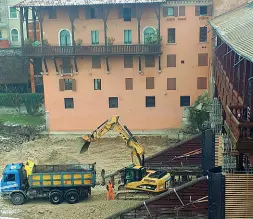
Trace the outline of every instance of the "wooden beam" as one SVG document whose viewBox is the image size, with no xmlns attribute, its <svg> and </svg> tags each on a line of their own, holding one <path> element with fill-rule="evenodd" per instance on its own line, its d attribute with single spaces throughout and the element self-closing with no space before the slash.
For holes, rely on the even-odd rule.
<svg viewBox="0 0 253 219">
<path fill-rule="evenodd" d="M 29 37 L 29 27 L 28 23 L 29 9 L 27 6 L 26 8 L 24 8 L 25 21 L 26 25 L 26 36 L 28 40 Z"/>
<path fill-rule="evenodd" d="M 247 98 L 246 98 L 248 94 L 248 89 L 247 91 L 248 85 L 248 79 L 250 74 L 251 62 L 247 60 L 246 63 L 247 61 L 246 66 L 246 71 L 244 81 L 244 86 L 243 84 L 244 90 L 243 101 L 243 105 L 247 105 Z"/>
<path fill-rule="evenodd" d="M 141 60 L 141 55 L 139 55 L 138 59 L 139 57 L 139 73 L 143 72 L 142 71 Z"/>
<path fill-rule="evenodd" d="M 47 74 L 48 72 L 48 68 L 47 64 L 46 59 L 47 58 L 43 57 L 43 61 L 46 72 Z"/>
<path fill-rule="evenodd" d="M 161 27 L 160 22 L 161 24 L 160 19 L 160 13 L 161 7 L 160 9 L 160 4 L 157 4 L 157 7 L 155 8 L 158 24 L 158 30 L 157 34 L 158 42 L 160 42 L 160 25 Z"/>
<path fill-rule="evenodd" d="M 33 38 L 35 42 L 37 40 L 36 25 L 36 16 L 35 9 L 33 6 L 32 10 L 32 14 L 33 24 Z"/>
<path fill-rule="evenodd" d="M 75 69 L 76 73 L 78 73 L 78 68 L 77 63 L 76 56 L 73 57 Z"/>
<path fill-rule="evenodd" d="M 106 58 L 106 63 L 107 73 L 110 73 L 109 64 L 108 56 L 104 57 Z"/>
<path fill-rule="evenodd" d="M 161 72 L 162 71 L 161 66 L 161 55 L 159 55 L 158 58 L 158 72 Z"/>
<path fill-rule="evenodd" d="M 42 47 L 44 47 L 43 31 L 43 19 L 41 13 L 42 12 L 38 9 L 37 8 L 38 11 L 37 12 L 40 25 L 40 38 Z"/>
<path fill-rule="evenodd" d="M 140 23 L 143 11 L 140 7 L 141 6 L 137 6 L 136 11 L 137 15 L 137 19 L 138 31 L 138 43 L 140 46 L 141 38 L 141 32 L 140 34 L 141 30 L 140 32 L 141 27 Z"/>
<path fill-rule="evenodd" d="M 24 10 L 22 6 L 20 9 L 20 30 L 21 42 L 21 46 L 23 49 L 24 45 L 24 39 L 23 24 L 24 19 L 23 14 L 23 10 Z"/>
<path fill-rule="evenodd" d="M 102 9 L 103 13 L 102 15 L 104 26 L 104 40 L 106 46 L 107 44 L 107 20 L 109 13 L 109 8 L 105 6 L 104 5 Z"/>
<path fill-rule="evenodd" d="M 53 57 L 54 64 L 57 75 L 59 72 L 57 64 L 56 59 L 57 58 Z"/>
<path fill-rule="evenodd" d="M 74 25 L 74 21 L 75 19 L 73 14 L 71 13 L 73 13 L 71 9 L 73 8 L 71 7 L 69 7 L 68 10 L 69 17 L 71 25 L 71 29 L 72 39 L 72 46 L 75 46 L 75 36 L 74 27 L 75 29 Z"/>
</svg>

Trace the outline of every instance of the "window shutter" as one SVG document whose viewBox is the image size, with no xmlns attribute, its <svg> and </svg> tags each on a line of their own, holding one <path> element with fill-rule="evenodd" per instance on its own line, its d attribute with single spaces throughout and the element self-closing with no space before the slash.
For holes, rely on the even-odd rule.
<svg viewBox="0 0 253 219">
<path fill-rule="evenodd" d="M 72 79 L 72 91 L 76 91 L 76 80 L 74 79 Z"/>
<path fill-rule="evenodd" d="M 185 6 L 179 6 L 179 16 L 185 16 Z"/>
<path fill-rule="evenodd" d="M 88 6 L 84 7 L 84 14 L 86 19 L 91 19 L 91 15 L 90 8 L 91 7 Z"/>
<path fill-rule="evenodd" d="M 65 83 L 64 79 L 59 79 L 59 89 L 60 91 L 64 91 L 65 89 Z"/>
<path fill-rule="evenodd" d="M 169 54 L 171 55 L 167 55 L 167 67 L 176 67 L 176 54 Z"/>
<path fill-rule="evenodd" d="M 146 80 L 146 89 L 154 89 L 154 77 L 147 77 Z"/>
<path fill-rule="evenodd" d="M 176 78 L 167 78 L 167 90 L 176 90 Z"/>
<path fill-rule="evenodd" d="M 213 12 L 213 6 L 211 5 L 210 4 L 207 8 L 207 14 L 208 16 L 212 16 Z"/>
<path fill-rule="evenodd" d="M 207 78 L 205 77 L 198 77 L 197 80 L 197 89 L 207 89 Z"/>
<path fill-rule="evenodd" d="M 200 6 L 195 6 L 195 16 L 200 16 Z"/>
<path fill-rule="evenodd" d="M 149 56 L 145 56 L 145 67 L 155 67 L 155 56 L 151 55 L 147 55 Z"/>
<path fill-rule="evenodd" d="M 176 7 L 178 6 L 174 7 L 174 16 L 177 17 L 178 15 L 178 7 Z"/>
<path fill-rule="evenodd" d="M 119 18 L 122 19 L 123 17 L 123 6 L 119 6 L 118 8 Z"/>
<path fill-rule="evenodd" d="M 168 16 L 168 7 L 163 7 L 163 16 L 166 17 Z"/>
<path fill-rule="evenodd" d="M 133 56 L 126 55 L 125 57 L 124 55 L 124 68 L 133 68 Z"/>
<path fill-rule="evenodd" d="M 136 7 L 133 6 L 131 9 L 131 16 L 132 18 L 136 18 Z"/>
<path fill-rule="evenodd" d="M 125 81 L 126 90 L 133 90 L 133 78 L 126 78 Z"/>
<path fill-rule="evenodd" d="M 101 68 L 101 57 L 99 56 L 92 56 L 92 68 Z"/>
<path fill-rule="evenodd" d="M 203 54 L 198 54 L 198 66 L 208 66 L 208 53 L 201 53 Z"/>
</svg>

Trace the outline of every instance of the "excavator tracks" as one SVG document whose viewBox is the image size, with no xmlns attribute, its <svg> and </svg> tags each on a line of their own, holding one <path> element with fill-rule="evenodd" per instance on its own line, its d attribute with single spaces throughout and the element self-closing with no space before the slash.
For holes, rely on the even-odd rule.
<svg viewBox="0 0 253 219">
<path fill-rule="evenodd" d="M 115 199 L 122 200 L 145 200 L 153 197 L 161 193 L 155 194 L 157 193 L 151 193 L 143 191 L 135 190 L 119 190 L 121 191 L 117 191 L 117 193 L 115 195 Z"/>
</svg>

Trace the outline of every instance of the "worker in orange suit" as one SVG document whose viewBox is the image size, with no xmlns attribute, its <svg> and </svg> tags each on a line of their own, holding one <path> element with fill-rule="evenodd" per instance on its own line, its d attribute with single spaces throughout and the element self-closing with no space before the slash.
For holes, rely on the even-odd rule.
<svg viewBox="0 0 253 219">
<path fill-rule="evenodd" d="M 114 200 L 114 189 L 113 191 L 114 187 L 114 185 L 110 182 L 112 181 L 109 181 L 107 187 L 106 185 L 107 191 L 107 200 Z"/>
</svg>

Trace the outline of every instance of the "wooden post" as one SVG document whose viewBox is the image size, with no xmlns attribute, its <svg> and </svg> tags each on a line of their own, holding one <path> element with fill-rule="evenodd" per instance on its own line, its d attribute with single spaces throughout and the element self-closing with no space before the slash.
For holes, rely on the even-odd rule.
<svg viewBox="0 0 253 219">
<path fill-rule="evenodd" d="M 158 41 L 157 44 L 160 44 L 160 4 L 158 4 L 156 10 L 157 19 L 158 23 L 157 38 Z M 161 55 L 159 55 L 158 58 L 158 72 L 161 72 Z"/>
<path fill-rule="evenodd" d="M 21 7 L 20 10 L 20 29 L 21 43 L 21 45 L 22 49 L 24 46 L 24 39 L 23 24 L 24 19 L 23 14 L 23 7 Z"/>
<path fill-rule="evenodd" d="M 34 61 L 32 65 L 32 63 L 29 63 L 30 67 L 30 73 L 31 87 L 31 92 L 34 93 L 35 93 L 35 86 L 34 71 Z"/>
<path fill-rule="evenodd" d="M 38 10 L 37 12 L 40 25 L 40 38 L 42 47 L 44 47 L 43 30 L 43 23 L 42 19 L 43 19 L 40 11 L 39 10 L 40 9 L 36 9 Z"/>
<path fill-rule="evenodd" d="M 140 34 L 141 30 L 140 32 L 141 27 L 140 29 L 140 23 L 142 14 L 142 10 L 139 5 L 137 8 L 137 14 L 138 30 L 138 38 L 139 52 L 141 48 L 140 46 L 141 42 Z M 141 55 L 139 55 L 139 73 L 143 72 L 142 71 L 141 62 Z"/>
<path fill-rule="evenodd" d="M 25 17 L 26 29 L 26 34 L 27 40 L 29 37 L 29 28 L 28 21 L 29 13 L 29 9 L 27 6 L 24 10 Z"/>
<path fill-rule="evenodd" d="M 245 106 L 248 106 L 247 100 L 248 94 L 248 83 L 249 85 L 248 78 L 249 80 L 251 73 L 252 75 L 252 64 L 251 62 L 247 60 L 246 71 L 245 79 L 244 84 L 245 89 L 243 98 L 243 102 Z"/>
<path fill-rule="evenodd" d="M 36 16 L 35 9 L 33 6 L 32 10 L 32 14 L 33 24 L 33 38 L 35 42 L 37 40 L 36 25 Z"/>
<path fill-rule="evenodd" d="M 105 50 L 107 53 L 108 49 L 107 43 L 108 45 L 107 38 L 107 20 L 109 12 L 109 8 L 104 6 L 103 6 L 102 10 L 103 12 L 103 16 L 104 30 L 104 34 Z M 108 56 L 105 56 L 106 65 L 107 71 L 108 74 L 110 71 Z"/>
</svg>

